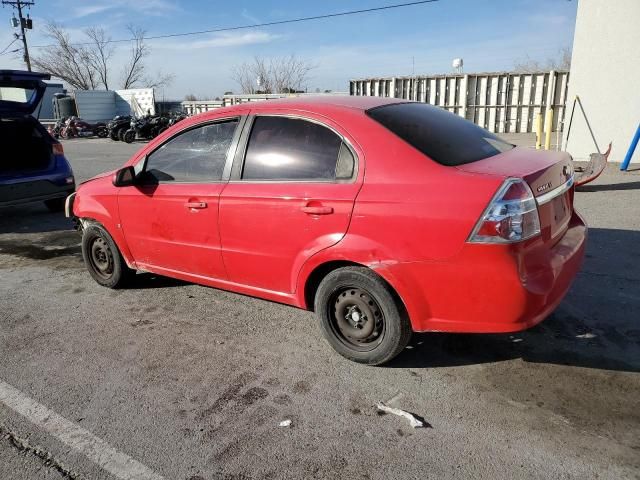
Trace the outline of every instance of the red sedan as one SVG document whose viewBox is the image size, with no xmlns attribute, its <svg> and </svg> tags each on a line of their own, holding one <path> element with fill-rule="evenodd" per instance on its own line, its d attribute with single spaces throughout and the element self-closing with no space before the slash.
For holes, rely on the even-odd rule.
<svg viewBox="0 0 640 480">
<path fill-rule="evenodd" d="M 425 104 L 370 97 L 325 97 L 278 100 L 223 108 L 193 117 L 166 131 L 131 158 L 122 169 L 85 182 L 67 201 L 67 214 L 77 217 L 82 227 L 83 256 L 91 276 L 102 285 L 113 288 L 122 286 L 138 269 L 316 311 L 324 335 L 335 350 L 351 360 L 374 365 L 387 362 L 403 350 L 413 332 L 511 332 L 526 329 L 541 321 L 561 302 L 580 266 L 584 255 L 587 226 L 573 208 L 573 171 L 569 154 L 518 148 L 456 115 Z"/>
</svg>

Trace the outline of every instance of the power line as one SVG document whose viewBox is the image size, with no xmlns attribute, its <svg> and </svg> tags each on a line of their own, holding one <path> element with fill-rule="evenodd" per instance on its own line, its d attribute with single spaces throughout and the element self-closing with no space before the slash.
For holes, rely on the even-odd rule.
<svg viewBox="0 0 640 480">
<path fill-rule="evenodd" d="M 20 39 L 19 35 L 18 37 L 14 38 L 14 40 L 9 43 L 1 52 L 0 50 L 0 55 L 4 54 L 16 41 Z"/>
<path fill-rule="evenodd" d="M 30 19 L 28 14 L 26 19 L 23 17 L 22 8 L 34 5 L 34 1 L 24 0 L 2 0 L 2 5 L 11 5 L 12 7 L 17 9 L 20 23 L 21 34 L 24 50 L 24 60 L 27 66 L 28 71 L 31 71 L 31 65 L 28 47 L 26 34 L 25 30 L 32 28 Z"/>
<path fill-rule="evenodd" d="M 325 19 L 360 14 L 407 7 L 437 2 L 438 0 L 421 0 L 378 7 L 319 15 L 299 18 L 245 25 L 187 32 L 143 37 L 147 40 L 151 40 L 198 35 L 210 33 L 216 33 L 246 29 L 295 23 Z M 109 40 L 104 43 L 119 43 L 135 41 L 135 38 Z M 89 45 L 93 42 L 82 42 L 70 44 L 76 46 Z M 43 48 L 55 46 L 56 45 L 39 45 L 32 48 Z"/>
</svg>

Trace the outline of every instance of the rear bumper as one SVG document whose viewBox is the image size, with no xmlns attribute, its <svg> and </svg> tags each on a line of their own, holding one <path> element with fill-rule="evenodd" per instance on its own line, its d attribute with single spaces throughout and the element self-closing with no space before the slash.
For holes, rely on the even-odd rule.
<svg viewBox="0 0 640 480">
<path fill-rule="evenodd" d="M 389 280 L 395 285 L 396 278 L 401 287 L 397 289 L 408 310 L 414 331 L 435 331 L 469 333 L 495 333 L 519 331 L 532 327 L 546 318 L 560 303 L 569 289 L 583 261 L 586 246 L 587 228 L 580 216 L 574 212 L 567 231 L 551 248 L 532 242 L 515 249 L 493 245 L 476 245 L 466 244 L 461 253 L 453 259 L 441 262 L 421 262 L 396 264 L 385 269 Z"/>
<path fill-rule="evenodd" d="M 65 183 L 65 177 L 60 179 L 50 180 L 35 180 L 0 184 L 0 207 L 4 207 L 15 206 L 35 202 L 64 198 L 75 190 L 75 183 Z"/>
</svg>

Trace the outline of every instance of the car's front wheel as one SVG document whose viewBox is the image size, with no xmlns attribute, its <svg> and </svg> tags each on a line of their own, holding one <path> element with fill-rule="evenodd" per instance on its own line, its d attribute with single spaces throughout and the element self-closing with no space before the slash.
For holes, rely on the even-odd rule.
<svg viewBox="0 0 640 480">
<path fill-rule="evenodd" d="M 84 261 L 90 274 L 96 282 L 103 286 L 110 288 L 119 288 L 125 285 L 125 284 L 136 272 L 128 267 L 115 243 L 109 234 L 102 226 L 94 224 L 86 227 L 83 232 L 82 241 L 82 252 Z"/>
<path fill-rule="evenodd" d="M 336 351 L 350 360 L 371 365 L 378 365 L 388 362 L 400 353 L 409 342 L 412 331 L 408 316 L 402 304 L 390 286 L 372 270 L 364 267 L 345 267 L 330 272 L 321 282 L 316 292 L 315 307 L 324 336 Z"/>
</svg>

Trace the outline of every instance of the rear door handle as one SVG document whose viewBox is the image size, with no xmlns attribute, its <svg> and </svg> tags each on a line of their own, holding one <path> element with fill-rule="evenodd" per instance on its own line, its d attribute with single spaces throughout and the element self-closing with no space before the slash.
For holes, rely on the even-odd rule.
<svg viewBox="0 0 640 480">
<path fill-rule="evenodd" d="M 311 206 L 307 205 L 300 208 L 305 213 L 315 215 L 323 215 L 332 214 L 334 210 L 332 207 L 324 206 Z"/>
<path fill-rule="evenodd" d="M 187 202 L 183 205 L 187 208 L 192 209 L 202 209 L 207 208 L 207 203 L 205 202 Z"/>
</svg>

